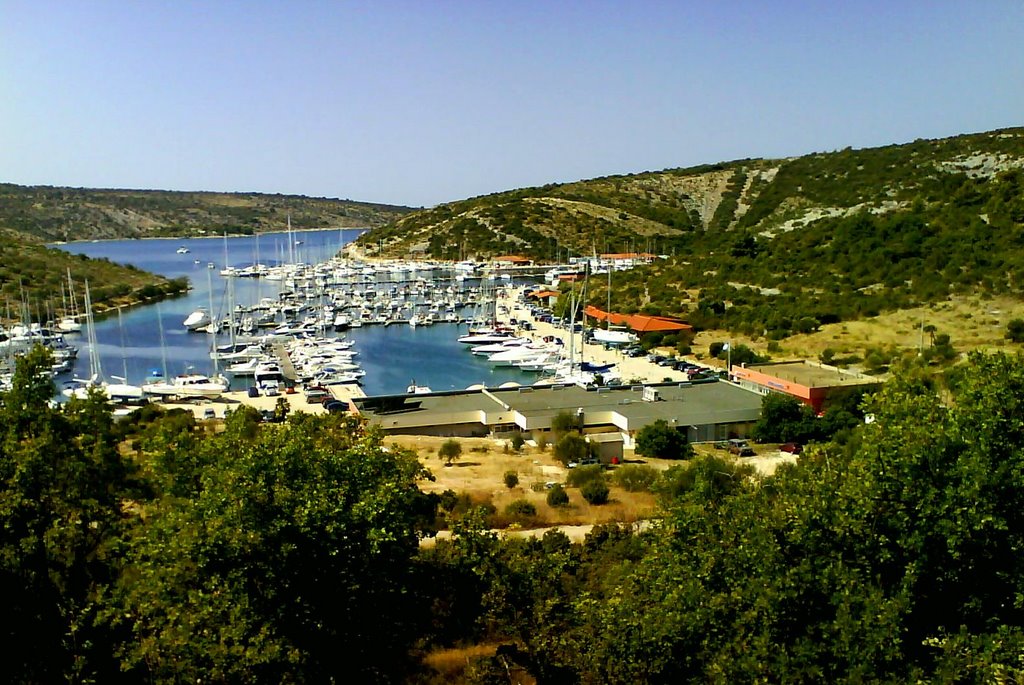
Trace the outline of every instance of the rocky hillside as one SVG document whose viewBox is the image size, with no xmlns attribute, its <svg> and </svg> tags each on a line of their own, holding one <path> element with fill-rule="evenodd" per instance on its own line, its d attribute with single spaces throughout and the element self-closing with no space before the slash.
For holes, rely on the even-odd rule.
<svg viewBox="0 0 1024 685">
<path fill-rule="evenodd" d="M 644 249 L 668 254 L 690 250 L 703 233 L 747 233 L 765 238 L 815 224 L 820 220 L 846 217 L 863 212 L 881 216 L 910 208 L 915 202 L 944 203 L 963 180 L 993 178 L 1002 172 L 1024 166 L 1024 130 L 1009 129 L 863 150 L 848 149 L 781 160 L 750 159 L 699 167 L 632 174 L 510 191 L 441 205 L 412 213 L 364 235 L 360 241 L 370 253 L 379 250 L 388 255 L 426 255 L 437 258 L 478 257 L 519 252 L 540 260 L 554 260 L 568 248 L 577 253 L 618 252 Z"/>
<path fill-rule="evenodd" d="M 224 193 L 90 189 L 0 184 L 0 227 L 16 230 L 48 241 L 200 235 L 204 233 L 250 234 L 254 232 L 285 229 L 289 214 L 293 228 L 367 227 L 393 222 L 411 210 L 405 207 L 301 196 L 246 193 Z"/>
</svg>

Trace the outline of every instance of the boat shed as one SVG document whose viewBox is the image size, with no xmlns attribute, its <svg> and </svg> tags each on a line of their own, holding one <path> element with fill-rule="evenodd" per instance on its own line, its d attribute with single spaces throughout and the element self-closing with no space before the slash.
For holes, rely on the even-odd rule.
<svg viewBox="0 0 1024 685">
<path fill-rule="evenodd" d="M 576 385 L 475 390 L 401 396 L 354 398 L 350 403 L 354 410 L 387 433 L 452 436 L 510 436 L 516 433 L 529 437 L 551 439 L 553 419 L 560 413 L 569 412 L 576 416 L 583 434 L 620 433 L 625 447 L 632 447 L 636 433 L 646 425 L 662 420 L 685 431 L 690 442 L 707 442 L 747 436 L 760 415 L 761 395 L 722 380 L 701 383 L 667 383 L 643 386 L 586 388 Z"/>
</svg>

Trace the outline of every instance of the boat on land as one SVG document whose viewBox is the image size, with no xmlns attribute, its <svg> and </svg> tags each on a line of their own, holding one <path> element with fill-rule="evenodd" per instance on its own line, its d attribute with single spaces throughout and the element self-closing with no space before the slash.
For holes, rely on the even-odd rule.
<svg viewBox="0 0 1024 685">
<path fill-rule="evenodd" d="M 191 372 L 187 372 L 168 379 L 155 377 L 148 383 L 142 385 L 142 391 L 147 394 L 156 396 L 201 397 L 211 398 L 220 396 L 229 389 L 229 380 L 222 375 L 210 376 L 203 374 Z"/>
</svg>

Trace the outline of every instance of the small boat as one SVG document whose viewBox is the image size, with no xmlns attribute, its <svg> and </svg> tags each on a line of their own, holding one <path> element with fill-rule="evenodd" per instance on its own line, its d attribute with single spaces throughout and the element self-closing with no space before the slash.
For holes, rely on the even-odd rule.
<svg viewBox="0 0 1024 685">
<path fill-rule="evenodd" d="M 189 248 L 185 246 L 180 246 L 176 251 L 177 254 L 186 254 L 190 253 L 190 249 Z"/>
<path fill-rule="evenodd" d="M 210 325 L 211 319 L 207 310 L 203 308 L 199 308 L 192 312 L 183 322 L 183 326 L 189 331 L 197 331 Z"/>
</svg>

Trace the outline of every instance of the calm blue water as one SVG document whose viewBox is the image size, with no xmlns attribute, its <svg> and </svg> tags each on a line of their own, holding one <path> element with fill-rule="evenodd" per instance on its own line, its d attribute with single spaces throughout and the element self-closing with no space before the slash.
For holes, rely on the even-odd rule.
<svg viewBox="0 0 1024 685">
<path fill-rule="evenodd" d="M 181 323 L 197 307 L 209 307 L 212 287 L 213 311 L 226 311 L 226 280 L 218 275 L 225 263 L 238 267 L 254 263 L 258 249 L 260 263 L 272 264 L 289 259 L 286 233 L 253 237 L 228 238 L 226 250 L 224 238 L 129 240 L 85 242 L 55 246 L 70 252 L 127 264 L 172 278 L 188 276 L 193 289 L 184 297 L 122 311 L 120 326 L 117 315 L 96 322 L 96 335 L 104 376 L 126 375 L 129 383 L 142 383 L 152 370 L 166 370 L 171 376 L 191 368 L 208 374 L 214 370 L 209 356 L 210 338 L 204 333 L 187 333 Z M 359 361 L 366 372 L 362 386 L 369 395 L 403 393 L 411 381 L 439 390 L 461 389 L 480 382 L 492 387 L 508 381 L 531 382 L 536 376 L 513 368 L 495 368 L 472 354 L 455 339 L 467 327 L 441 323 L 428 327 L 410 327 L 405 325 L 367 326 L 344 333 L 355 342 Z M 336 254 L 342 245 L 357 237 L 359 230 L 302 231 L 294 236 L 303 243 L 295 247 L 296 259 L 309 263 L 321 262 Z M 267 296 L 277 299 L 281 282 L 235 278 L 234 302 L 248 306 Z M 88 348 L 84 334 L 69 336 L 69 341 L 80 349 L 74 376 L 87 378 L 89 366 Z M 189 254 L 176 254 L 181 245 L 190 249 Z M 76 279 L 76 287 L 80 296 L 84 285 Z M 161 347 L 160 323 L 165 344 Z M 244 378 L 235 383 L 244 388 Z"/>
</svg>

